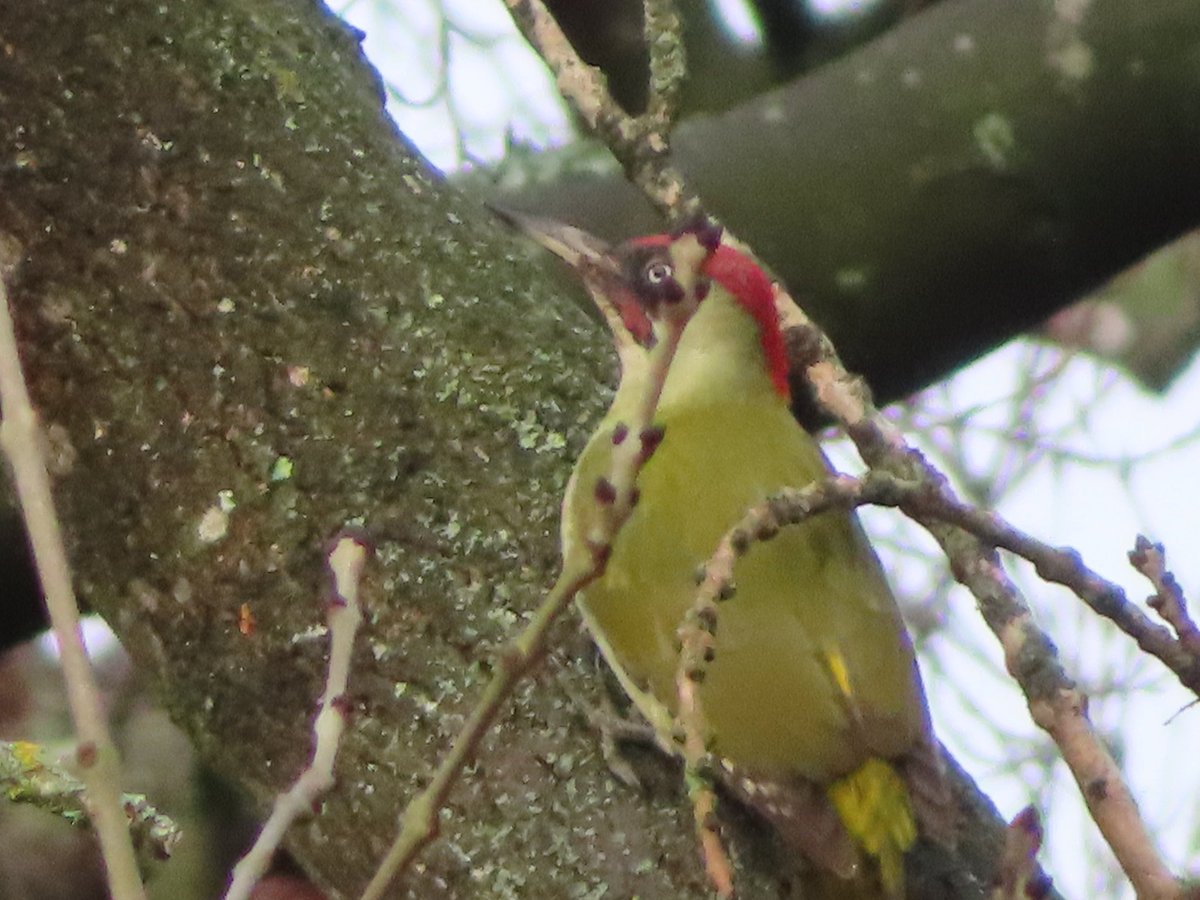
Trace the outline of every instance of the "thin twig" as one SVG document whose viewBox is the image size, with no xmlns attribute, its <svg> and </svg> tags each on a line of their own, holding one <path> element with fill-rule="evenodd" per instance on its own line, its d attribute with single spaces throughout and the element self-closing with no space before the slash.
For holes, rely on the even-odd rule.
<svg viewBox="0 0 1200 900">
<path fill-rule="evenodd" d="M 1041 819 L 1035 807 L 1027 806 L 1017 814 L 1009 824 L 1005 833 L 1005 843 L 990 900 L 1041 900 L 1048 895 L 1051 889 L 1051 882 L 1041 871 L 1037 863 L 1037 854 L 1041 847 L 1044 835 Z"/>
<path fill-rule="evenodd" d="M 29 804 L 50 812 L 75 825 L 87 824 L 90 820 L 85 799 L 86 788 L 76 777 L 61 767 L 42 760 L 42 746 L 33 743 L 0 741 L 0 790 L 8 801 Z M 169 859 L 181 835 L 178 825 L 148 802 L 144 795 L 125 793 L 122 798 L 134 844 L 143 861 Z"/>
<path fill-rule="evenodd" d="M 1095 612 L 1111 621 L 1136 641 L 1139 647 L 1158 659 L 1177 676 L 1183 685 L 1200 696 L 1200 647 L 1194 650 L 1185 638 L 1187 617 L 1185 605 L 1178 638 L 1167 628 L 1154 622 L 1135 604 L 1130 602 L 1121 586 L 1105 579 L 1085 564 L 1075 549 L 1052 547 L 1016 527 L 995 513 L 982 510 L 958 499 L 949 488 L 948 483 L 914 450 L 898 447 L 882 433 L 868 434 L 861 419 L 855 428 L 860 450 L 876 458 L 894 453 L 904 480 L 926 485 L 925 489 L 906 495 L 903 509 L 919 521 L 928 516 L 971 533 L 989 547 L 1006 550 L 1032 563 L 1038 576 L 1044 580 L 1068 588 Z M 888 422 L 887 429 L 897 434 L 893 428 Z"/>
<path fill-rule="evenodd" d="M 676 679 L 679 698 L 679 712 L 677 718 L 684 730 L 682 753 L 686 767 L 685 776 L 689 796 L 693 809 L 694 823 L 708 877 L 720 898 L 732 898 L 735 893 L 732 864 L 721 837 L 716 816 L 716 796 L 712 778 L 707 771 L 707 726 L 699 695 L 699 680 L 684 672 L 682 665 Z"/>
<path fill-rule="evenodd" d="M 677 241 L 673 249 L 676 277 L 682 289 L 682 297 L 656 325 L 657 341 L 650 352 L 646 385 L 624 430 L 627 438 L 614 445 L 610 472 L 596 484 L 596 501 L 608 514 L 599 517 L 598 529 L 587 537 L 592 552 L 574 557 L 571 569 L 565 569 L 527 626 L 497 657 L 496 671 L 426 788 L 413 798 L 402 813 L 400 830 L 362 895 L 362 900 L 379 900 L 390 885 L 439 833 L 439 813 L 519 680 L 537 666 L 545 655 L 550 628 L 581 590 L 603 576 L 615 538 L 636 504 L 638 473 L 650 457 L 662 434 L 653 427 L 658 401 L 682 332 L 697 303 L 695 278 L 706 255 L 714 250 L 694 238 Z"/>
<path fill-rule="evenodd" d="M 1178 638 L 1179 643 L 1190 652 L 1195 659 L 1200 660 L 1200 631 L 1189 613 L 1186 599 L 1181 586 L 1166 566 L 1164 546 L 1153 542 L 1138 534 L 1135 543 L 1135 549 L 1129 553 L 1130 562 L 1154 586 L 1156 593 L 1146 601 L 1171 627 Z M 1193 688 L 1200 696 L 1200 687 Z"/>
<path fill-rule="evenodd" d="M 22 372 L 5 285 L 0 280 L 0 411 L 0 444 L 9 458 L 55 637 L 58 642 L 70 709 L 78 741 L 75 756 L 87 793 L 89 811 L 101 844 L 111 896 L 117 900 L 138 900 L 145 896 L 129 831 L 129 821 L 122 802 L 119 757 L 104 716 L 102 702 L 81 635 L 78 610 L 59 521 L 54 509 L 48 472 L 41 450 L 42 435 Z"/>
<path fill-rule="evenodd" d="M 276 851 L 291 824 L 302 815 L 311 814 L 318 799 L 333 786 L 336 756 L 346 727 L 348 711 L 346 692 L 355 637 L 363 618 L 359 594 L 360 581 L 370 548 L 360 534 L 344 533 L 335 542 L 327 557 L 334 593 L 327 612 L 330 653 L 326 683 L 313 726 L 313 750 L 311 760 L 289 790 L 277 797 L 271 814 L 263 826 L 254 844 L 234 868 L 225 900 L 246 900 L 269 867 Z"/>
<path fill-rule="evenodd" d="M 686 56 L 682 37 L 683 29 L 675 0 L 645 0 L 643 7 L 643 31 L 649 58 L 649 87 L 646 120 L 651 123 L 653 132 L 667 135 L 679 116 L 681 94 L 687 71 Z"/>
<path fill-rule="evenodd" d="M 542 0 L 504 0 L 518 28 L 554 73 L 559 91 L 593 133 L 601 139 L 625 169 L 626 175 L 669 220 L 679 221 L 699 214 L 699 199 L 687 190 L 682 174 L 670 163 L 670 133 L 678 114 L 679 88 L 685 73 L 684 51 L 679 20 L 673 0 L 645 0 L 644 22 L 651 72 L 647 113 L 641 116 L 629 116 L 610 95 L 602 74 L 581 59 Z"/>
<path fill-rule="evenodd" d="M 1032 563 L 1038 576 L 1046 581 L 1067 587 L 1095 612 L 1111 621 L 1134 640 L 1141 649 L 1158 659 L 1177 676 L 1182 684 L 1200 697 L 1200 648 L 1192 649 L 1182 631 L 1178 638 L 1167 628 L 1155 622 L 1130 600 L 1121 587 L 1105 579 L 1085 564 L 1075 549 L 1053 547 L 1021 531 L 994 514 L 982 511 L 943 495 L 937 504 L 940 518 L 947 522 L 969 530 L 991 546 L 1010 551 Z M 919 500 L 913 509 L 920 511 Z"/>
<path fill-rule="evenodd" d="M 695 827 L 709 879 L 720 897 L 733 897 L 734 889 L 731 864 L 715 820 L 716 796 L 712 779 L 709 775 L 708 754 L 710 730 L 698 689 L 715 654 L 715 634 L 718 617 L 715 592 L 704 591 L 710 581 L 706 578 L 678 630 L 680 653 L 675 679 L 679 708 L 674 721 L 682 732 L 682 743 L 678 748 L 685 766 L 685 778 L 693 811 Z"/>
</svg>

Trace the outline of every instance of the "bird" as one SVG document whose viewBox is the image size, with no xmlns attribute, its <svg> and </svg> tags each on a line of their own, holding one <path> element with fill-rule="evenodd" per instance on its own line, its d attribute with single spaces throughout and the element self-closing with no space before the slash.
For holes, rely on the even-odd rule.
<svg viewBox="0 0 1200 900">
<path fill-rule="evenodd" d="M 831 467 L 816 441 L 791 414 L 788 365 L 772 280 L 751 256 L 722 239 L 719 226 L 700 219 L 671 234 L 648 235 L 612 246 L 574 226 L 506 210 L 505 216 L 580 274 L 612 333 L 622 372 L 610 407 L 577 461 L 564 498 L 561 529 L 563 570 L 597 561 L 603 573 L 576 598 L 585 622 L 604 658 L 635 705 L 656 728 L 663 747 L 674 747 L 670 731 L 678 711 L 679 627 L 696 597 L 697 575 L 728 531 L 752 508 L 785 487 L 800 488 L 831 475 Z M 725 791 L 761 816 L 831 882 L 862 886 L 861 896 L 904 897 L 904 857 L 921 831 L 946 847 L 954 844 L 954 813 L 911 640 L 878 559 L 852 511 L 830 510 L 746 548 L 734 567 L 735 594 L 720 606 L 712 655 L 698 688 L 716 772 Z M 609 543 L 603 542 L 613 496 L 611 468 L 647 385 L 650 353 L 681 313 L 686 318 L 662 386 L 641 467 L 628 514 Z M 698 239 L 708 248 L 692 273 L 679 250 L 682 241 Z M 677 305 L 694 281 L 694 304 Z"/>
</svg>

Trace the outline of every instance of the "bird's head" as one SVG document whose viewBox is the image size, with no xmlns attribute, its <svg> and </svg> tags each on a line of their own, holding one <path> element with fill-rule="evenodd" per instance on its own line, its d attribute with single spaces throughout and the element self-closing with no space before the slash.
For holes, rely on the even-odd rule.
<svg viewBox="0 0 1200 900">
<path fill-rule="evenodd" d="M 504 211 L 503 216 L 579 272 L 610 328 L 624 368 L 655 345 L 668 317 L 679 315 L 678 303 L 689 291 L 700 302 L 682 306 L 693 317 L 702 304 L 734 303 L 750 315 L 732 320 L 720 320 L 728 327 L 756 328 L 761 355 L 752 363 L 765 366 L 775 389 L 786 401 L 789 397 L 788 360 L 775 303 L 775 288 L 770 278 L 751 257 L 723 241 L 720 227 L 705 223 L 693 224 L 675 233 L 644 236 L 612 246 L 582 230 L 553 220 Z"/>
</svg>

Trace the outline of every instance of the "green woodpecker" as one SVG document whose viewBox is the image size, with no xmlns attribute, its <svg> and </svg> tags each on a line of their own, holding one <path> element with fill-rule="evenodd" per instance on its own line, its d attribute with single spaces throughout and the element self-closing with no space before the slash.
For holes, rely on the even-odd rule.
<svg viewBox="0 0 1200 900">
<path fill-rule="evenodd" d="M 726 789 L 765 817 L 790 844 L 826 871 L 892 897 L 903 895 L 903 858 L 921 829 L 944 845 L 953 842 L 951 806 L 911 644 L 877 558 L 852 513 L 828 512 L 750 547 L 734 568 L 736 594 L 720 606 L 713 658 L 698 691 Z M 784 486 L 801 487 L 831 473 L 815 440 L 797 424 L 789 409 L 788 368 L 770 279 L 748 256 L 720 242 L 720 232 L 708 228 L 709 253 L 700 267 L 701 298 L 683 329 L 655 414 L 663 438 L 638 475 L 639 500 L 606 554 L 605 574 L 579 597 L 585 620 L 605 658 L 648 721 L 667 728 L 677 709 L 678 628 L 695 598 L 697 573 L 729 529 L 753 506 Z M 611 408 L 577 463 L 564 503 L 562 530 L 565 571 L 579 554 L 596 554 L 593 541 L 616 445 L 626 439 L 627 423 L 645 388 L 647 354 L 661 335 L 660 319 L 673 296 L 677 237 L 662 235 L 637 239 L 612 249 L 576 228 L 515 215 L 516 223 L 579 270 L 614 334 L 623 370 Z"/>
</svg>

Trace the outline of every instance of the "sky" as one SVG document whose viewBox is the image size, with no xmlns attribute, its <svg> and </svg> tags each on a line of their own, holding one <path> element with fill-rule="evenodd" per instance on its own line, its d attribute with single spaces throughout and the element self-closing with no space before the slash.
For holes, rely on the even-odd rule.
<svg viewBox="0 0 1200 900">
<path fill-rule="evenodd" d="M 1125 560 L 1139 531 L 1167 545 L 1169 563 L 1189 596 L 1200 597 L 1200 480 L 1196 476 L 1200 444 L 1183 439 L 1195 430 L 1200 400 L 1200 363 L 1193 362 L 1164 395 L 1149 393 L 1104 364 L 1022 340 L 996 350 L 922 397 L 916 412 L 898 413 L 916 444 L 959 471 L 958 484 L 1008 484 L 996 507 L 1008 520 L 1052 544 L 1071 545 L 1094 568 L 1140 602 L 1150 590 Z M 495 161 L 511 141 L 541 145 L 565 141 L 568 122 L 545 71 L 515 34 L 501 3 L 491 0 L 356 0 L 339 11 L 366 34 L 365 50 L 394 92 L 389 108 L 401 129 L 435 165 L 449 172 L 467 160 Z M 936 729 L 1008 817 L 1035 800 L 1048 818 L 1049 844 L 1042 857 L 1068 896 L 1130 896 L 1106 882 L 1094 860 L 1103 848 L 1059 762 L 1047 771 L 1035 761 L 1047 757 L 1048 740 L 1031 724 L 1023 699 L 1002 670 L 999 648 L 962 589 L 953 589 L 946 604 L 932 608 L 910 607 L 941 622 L 937 635 L 919 642 Z M 1069 670 L 1091 694 L 1091 715 L 1125 764 L 1134 790 L 1171 866 L 1200 868 L 1196 799 L 1200 781 L 1194 748 L 1200 745 L 1200 708 L 1187 708 L 1188 696 L 1161 667 L 1137 658 L 1126 638 L 1100 623 L 1065 591 L 1039 583 L 1023 564 L 1012 568 L 1040 622 L 1057 642 Z M 864 515 L 898 588 L 909 598 L 928 596 L 947 576 L 928 540 L 893 513 L 875 510 Z M 728 26 L 747 41 L 755 40 L 754 22 L 739 0 L 723 0 Z M 844 445 L 830 448 L 836 463 L 852 471 L 862 468 Z M 855 4 L 831 0 L 821 5 L 831 13 Z"/>
</svg>

